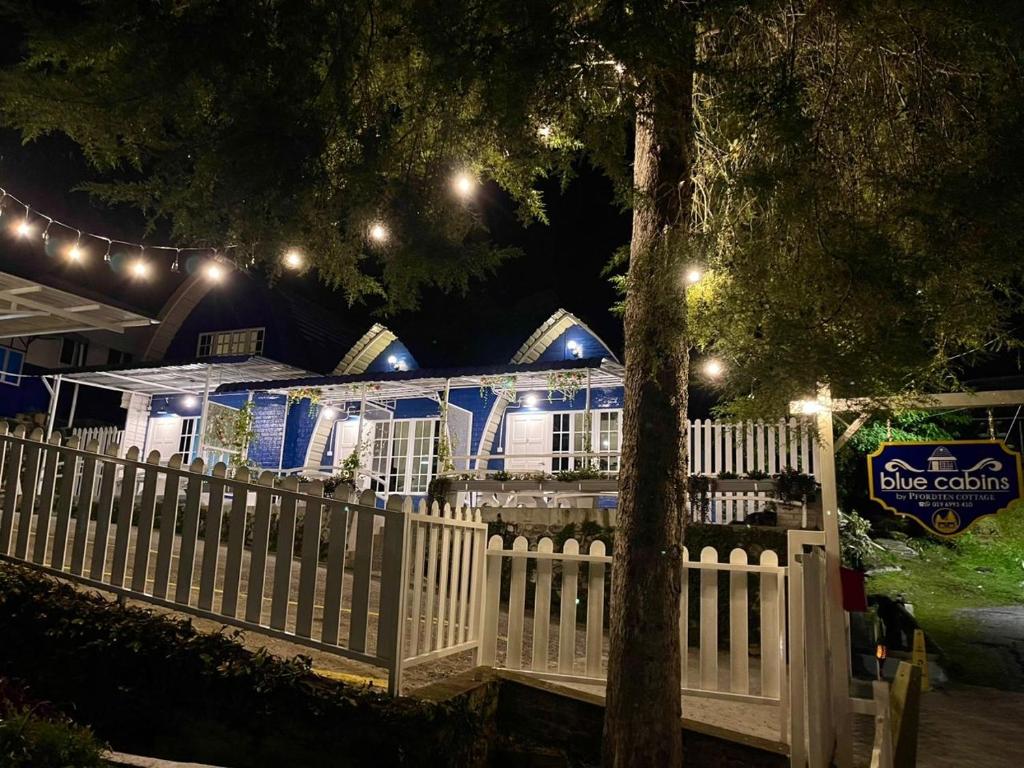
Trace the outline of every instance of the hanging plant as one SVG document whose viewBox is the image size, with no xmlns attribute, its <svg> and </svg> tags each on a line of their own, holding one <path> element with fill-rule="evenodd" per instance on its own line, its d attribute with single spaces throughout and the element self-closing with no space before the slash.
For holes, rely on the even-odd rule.
<svg viewBox="0 0 1024 768">
<path fill-rule="evenodd" d="M 436 451 L 436 456 L 439 473 L 446 474 L 454 471 L 453 452 L 452 442 L 448 430 L 448 413 L 449 407 L 447 401 L 442 398 L 439 401 L 439 412 L 440 416 L 439 429 L 439 434 Z"/>
<path fill-rule="evenodd" d="M 555 371 L 547 374 L 548 401 L 552 402 L 555 391 L 561 393 L 564 400 L 572 401 L 578 392 L 584 388 L 586 380 L 586 372 L 575 370 L 569 371 Z"/>
<path fill-rule="evenodd" d="M 309 408 L 308 412 L 310 416 L 315 416 L 319 405 L 323 397 L 322 389 L 315 387 L 304 387 L 302 388 L 290 389 L 287 393 L 287 403 L 289 408 L 294 404 L 300 402 L 305 399 L 309 400 Z"/>
<path fill-rule="evenodd" d="M 517 376 L 513 374 L 498 376 L 485 376 L 481 378 L 480 394 L 486 403 L 488 391 L 492 392 L 498 399 L 503 399 L 510 403 L 515 403 L 517 396 Z"/>
<path fill-rule="evenodd" d="M 226 408 L 211 409 L 208 417 L 209 423 L 206 433 L 214 439 L 210 442 L 227 450 L 231 454 L 230 464 L 235 467 L 249 467 L 253 465 L 246 457 L 255 435 L 254 420 L 254 403 L 249 401 L 236 411 Z"/>
</svg>

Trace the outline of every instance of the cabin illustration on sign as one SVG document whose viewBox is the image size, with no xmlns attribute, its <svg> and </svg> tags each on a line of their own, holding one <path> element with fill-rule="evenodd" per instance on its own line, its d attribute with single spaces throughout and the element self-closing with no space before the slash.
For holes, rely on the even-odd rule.
<svg viewBox="0 0 1024 768">
<path fill-rule="evenodd" d="M 957 471 L 957 461 L 948 448 L 941 446 L 933 451 L 928 459 L 928 471 L 933 472 L 953 472 Z"/>
</svg>

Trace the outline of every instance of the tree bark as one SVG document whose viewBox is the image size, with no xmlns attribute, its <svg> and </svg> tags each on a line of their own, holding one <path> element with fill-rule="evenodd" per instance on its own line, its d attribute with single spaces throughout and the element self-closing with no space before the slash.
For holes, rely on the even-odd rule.
<svg viewBox="0 0 1024 768">
<path fill-rule="evenodd" d="M 605 768 L 628 766 L 675 766 L 682 765 L 679 616 L 687 458 L 686 409 L 689 353 L 687 336 L 684 267 L 692 198 L 691 168 L 694 151 L 692 110 L 693 56 L 674 62 L 672 71 L 655 79 L 648 102 L 639 106 L 636 124 L 634 167 L 635 201 L 625 316 L 625 396 L 617 530 L 615 538 L 610 632 L 611 636 L 603 749 Z"/>
</svg>

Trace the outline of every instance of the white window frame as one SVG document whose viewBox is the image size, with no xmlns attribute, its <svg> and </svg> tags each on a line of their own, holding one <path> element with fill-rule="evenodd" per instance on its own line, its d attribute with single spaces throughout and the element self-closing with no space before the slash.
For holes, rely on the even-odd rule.
<svg viewBox="0 0 1024 768">
<path fill-rule="evenodd" d="M 16 350 L 12 348 L 0 346 L 0 384 L 5 384 L 17 387 L 20 383 L 24 365 L 26 353 L 20 350 Z M 16 371 L 8 371 L 7 368 L 11 353 L 20 356 L 20 360 Z"/>
<path fill-rule="evenodd" d="M 87 358 L 89 343 L 81 340 L 68 337 L 61 338 L 61 347 L 58 353 L 58 360 L 61 365 L 74 368 L 85 366 Z M 64 362 L 63 357 L 64 347 L 69 344 L 72 345 L 71 360 L 68 362 Z"/>
<path fill-rule="evenodd" d="M 203 332 L 198 335 L 196 357 L 232 356 L 239 355 L 259 355 L 263 353 L 266 333 L 266 327 L 250 327 L 252 328 L 233 329 L 221 331 Z"/>
<path fill-rule="evenodd" d="M 376 479 L 380 480 L 389 493 L 425 494 L 436 473 L 436 450 L 440 426 L 440 418 L 420 418 L 397 419 L 375 422 L 372 446 L 371 469 Z"/>
<path fill-rule="evenodd" d="M 576 470 L 585 467 L 589 460 L 597 470 L 615 472 L 619 471 L 621 463 L 622 428 L 622 409 L 591 409 L 590 439 L 591 453 L 598 454 L 607 451 L 608 457 L 581 457 L 585 449 L 584 431 L 582 427 L 585 422 L 586 414 L 585 410 L 549 411 L 542 412 L 547 418 L 545 445 L 549 445 L 552 455 L 548 462 L 549 471 L 553 473 Z M 611 419 L 610 414 L 617 414 L 614 440 L 609 439 L 610 448 L 603 448 L 602 439 L 606 435 L 611 439 L 611 431 L 602 429 Z M 555 431 L 556 417 L 569 416 L 568 434 L 563 430 Z M 555 434 L 567 435 L 568 448 L 555 448 Z M 521 411 L 510 415 L 535 415 L 532 411 Z M 506 458 L 515 459 L 515 453 L 507 453 L 506 445 Z"/>
<path fill-rule="evenodd" d="M 199 444 L 199 433 L 198 429 L 200 419 L 197 415 L 192 417 L 180 417 L 181 421 L 179 435 L 178 451 L 173 455 L 181 455 L 183 463 L 190 462 Z"/>
</svg>

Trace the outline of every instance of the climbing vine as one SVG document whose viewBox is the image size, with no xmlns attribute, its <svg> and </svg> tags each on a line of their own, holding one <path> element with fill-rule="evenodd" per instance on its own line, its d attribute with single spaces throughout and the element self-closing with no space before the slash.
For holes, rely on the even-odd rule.
<svg viewBox="0 0 1024 768">
<path fill-rule="evenodd" d="M 231 456 L 231 465 L 237 467 L 250 467 L 254 464 L 246 457 L 255 437 L 254 416 L 254 403 L 249 401 L 236 411 L 228 408 L 219 408 L 211 411 L 208 417 L 209 423 L 207 434 L 212 437 L 215 444 L 227 450 Z"/>
<path fill-rule="evenodd" d="M 486 401 L 488 396 L 488 392 L 492 393 L 500 399 L 503 399 L 511 403 L 515 402 L 517 397 L 517 377 L 514 373 L 509 375 L 493 376 L 485 376 L 481 378 L 480 395 Z"/>
<path fill-rule="evenodd" d="M 586 380 L 586 372 L 574 370 L 568 371 L 554 371 L 547 374 L 548 402 L 553 401 L 555 392 L 561 393 L 564 400 L 573 400 L 578 392 L 584 387 Z"/>
</svg>

